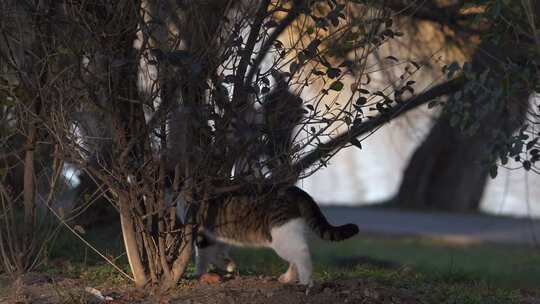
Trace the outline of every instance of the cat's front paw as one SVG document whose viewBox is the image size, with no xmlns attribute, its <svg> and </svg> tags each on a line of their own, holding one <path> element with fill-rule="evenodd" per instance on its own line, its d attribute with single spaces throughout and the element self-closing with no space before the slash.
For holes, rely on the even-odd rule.
<svg viewBox="0 0 540 304">
<path fill-rule="evenodd" d="M 287 272 L 288 273 L 284 273 L 279 276 L 278 281 L 283 284 L 288 284 L 293 283 L 297 281 L 297 278 L 289 273 Z"/>
<path fill-rule="evenodd" d="M 227 263 L 225 271 L 226 270 L 229 273 L 233 273 L 237 270 L 237 266 L 235 262 L 231 260 Z"/>
</svg>

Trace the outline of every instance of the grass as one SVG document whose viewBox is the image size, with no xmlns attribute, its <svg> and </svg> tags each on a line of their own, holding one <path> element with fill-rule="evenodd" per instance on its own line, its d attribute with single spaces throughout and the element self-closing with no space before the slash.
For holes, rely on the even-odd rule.
<svg viewBox="0 0 540 304">
<path fill-rule="evenodd" d="M 455 246 L 433 241 L 415 238 L 389 238 L 363 235 L 343 242 L 333 243 L 325 242 L 315 238 L 310 238 L 311 248 L 314 264 L 314 276 L 317 281 L 330 281 L 340 278 L 359 278 L 380 287 L 409 292 L 426 303 L 517 303 L 520 296 L 520 289 L 536 290 L 540 289 L 540 252 L 532 248 L 509 246 L 481 245 Z M 82 279 L 90 286 L 95 286 L 129 284 L 127 280 L 88 248 L 79 239 L 65 231 L 60 234 L 51 251 L 49 263 L 42 268 L 42 272 L 54 277 L 58 275 Z M 287 266 L 272 250 L 242 248 L 233 250 L 233 255 L 240 268 L 240 273 L 255 275 L 263 274 L 276 276 L 285 270 Z M 118 224 L 87 232 L 84 236 L 87 240 L 124 270 L 128 270 L 127 260 L 123 254 L 123 245 Z"/>
<path fill-rule="evenodd" d="M 538 290 L 540 286 L 540 254 L 532 249 L 493 245 L 453 246 L 437 242 L 415 238 L 384 238 L 363 236 L 339 243 L 328 243 L 312 238 L 311 247 L 314 263 L 314 277 L 320 281 L 328 281 L 338 278 L 362 278 L 384 286 L 408 290 L 425 303 L 518 303 L 520 298 L 520 289 Z M 286 265 L 272 250 L 258 249 L 254 252 L 250 249 L 236 249 L 233 253 L 244 274 L 262 273 L 276 275 L 286 270 Z"/>
<path fill-rule="evenodd" d="M 361 236 L 341 243 L 329 243 L 316 239 L 312 239 L 311 247 L 315 268 L 315 274 L 322 278 L 328 277 L 328 273 L 344 273 L 352 276 L 351 269 L 367 266 L 396 271 L 405 269 L 409 269 L 429 279 L 450 282 L 473 282 L 490 286 L 512 288 L 540 288 L 540 251 L 525 247 L 519 247 L 488 245 L 455 246 L 443 243 L 415 238 L 386 238 Z M 276 274 L 284 270 L 286 264 L 270 250 L 259 250 L 254 254 L 251 249 L 241 249 L 234 252 L 239 263 L 247 273 L 255 273 L 260 272 Z"/>
<path fill-rule="evenodd" d="M 316 255 L 329 264 L 332 264 L 332 256 L 345 257 L 365 256 L 371 258 L 413 268 L 417 271 L 431 277 L 440 277 L 448 279 L 461 278 L 473 281 L 482 281 L 488 284 L 505 287 L 540 287 L 540 251 L 529 247 L 486 245 L 474 245 L 462 246 L 415 238 L 394 238 L 358 237 L 350 241 L 336 244 L 330 244 L 319 241 L 314 242 Z"/>
<path fill-rule="evenodd" d="M 81 278 L 91 284 L 98 285 L 105 283 L 111 284 L 124 283 L 128 283 L 127 279 L 117 271 L 93 250 L 87 246 L 77 237 L 67 230 L 63 230 L 55 241 L 49 255 L 49 262 L 43 268 L 43 272 L 51 276 L 59 275 L 76 278 Z M 124 251 L 122 238 L 119 223 L 113 223 L 105 227 L 101 227 L 85 233 L 81 236 L 97 250 L 127 273 L 129 273 L 129 266 Z"/>
</svg>

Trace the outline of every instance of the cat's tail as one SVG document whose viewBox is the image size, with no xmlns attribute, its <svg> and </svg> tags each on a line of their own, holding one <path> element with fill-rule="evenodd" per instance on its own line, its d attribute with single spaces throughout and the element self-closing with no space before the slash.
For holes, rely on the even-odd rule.
<svg viewBox="0 0 540 304">
<path fill-rule="evenodd" d="M 354 224 L 347 224 L 340 226 L 332 226 L 325 217 L 317 204 L 309 194 L 297 187 L 292 187 L 287 190 L 295 199 L 298 203 L 301 215 L 306 221 L 308 225 L 312 230 L 315 233 L 322 239 L 330 241 L 339 241 L 347 239 L 355 235 L 359 232 L 358 226 Z"/>
</svg>

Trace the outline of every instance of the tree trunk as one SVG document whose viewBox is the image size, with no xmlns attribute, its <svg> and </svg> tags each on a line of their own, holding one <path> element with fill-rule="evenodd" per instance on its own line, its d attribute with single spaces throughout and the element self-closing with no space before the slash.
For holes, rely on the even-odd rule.
<svg viewBox="0 0 540 304">
<path fill-rule="evenodd" d="M 34 159 L 34 153 L 36 138 L 36 127 L 33 123 L 29 123 L 29 132 L 27 140 L 27 145 L 25 155 L 24 166 L 23 189 L 24 217 L 24 227 L 23 242 L 22 244 L 24 253 L 32 255 L 34 252 L 27 252 L 32 250 L 31 246 L 32 234 L 34 232 L 35 218 L 35 182 Z M 23 255 L 19 257 L 22 261 L 18 261 L 22 267 L 18 270 L 26 269 L 28 265 L 24 265 L 30 260 L 25 260 Z"/>
<path fill-rule="evenodd" d="M 136 231 L 130 211 L 128 207 L 128 202 L 124 199 L 120 203 L 120 217 L 122 232 L 126 253 L 136 286 L 139 288 L 145 287 L 148 282 L 144 266 L 141 257 L 141 253 L 138 248 L 136 235 Z"/>
<path fill-rule="evenodd" d="M 513 134 L 523 123 L 527 112 L 529 92 L 525 90 L 519 90 L 506 97 L 500 104 L 495 100 L 493 106 L 487 105 L 475 95 L 464 97 L 454 102 L 466 103 L 476 112 L 487 111 L 476 118 L 479 128 L 474 135 L 468 135 L 457 127 L 450 126 L 450 115 L 443 113 L 436 123 L 423 143 L 416 149 L 404 173 L 401 185 L 396 198 L 397 206 L 407 208 L 433 209 L 457 212 L 479 211 L 481 201 L 489 171 L 486 165 L 486 156 L 490 154 L 496 142 L 497 134 Z M 488 41 L 482 43 L 472 57 L 472 71 L 478 75 L 488 69 L 493 71 L 492 76 L 496 84 L 504 85 L 505 74 L 500 64 L 506 62 L 508 58 L 512 60 L 519 60 L 522 47 L 514 47 L 512 40 L 508 39 L 507 47 L 496 46 Z M 450 101 L 446 107 L 453 106 Z"/>
<path fill-rule="evenodd" d="M 485 165 L 481 164 L 479 159 L 489 144 L 490 139 L 485 137 L 468 138 L 458 129 L 451 126 L 447 118 L 440 118 L 436 123 L 425 140 L 417 149 L 412 156 L 403 176 L 402 183 L 398 192 L 397 203 L 399 207 L 425 209 L 432 209 L 461 212 L 474 211 L 478 210 L 488 174 L 488 170 Z"/>
</svg>

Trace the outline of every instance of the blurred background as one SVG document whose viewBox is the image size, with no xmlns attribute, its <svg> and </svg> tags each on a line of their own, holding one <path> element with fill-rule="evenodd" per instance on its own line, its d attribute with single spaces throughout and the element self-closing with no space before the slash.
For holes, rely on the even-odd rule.
<svg viewBox="0 0 540 304">
<path fill-rule="evenodd" d="M 188 0 L 94 1 L 0 0 L 0 303 L 10 281 L 36 272 L 44 280 L 37 280 L 35 295 L 57 290 L 56 279 L 64 279 L 66 291 L 75 286 L 126 287 L 184 289 L 182 278 L 193 279 L 193 231 L 199 223 L 177 218 L 177 210 L 248 193 L 275 195 L 278 189 L 297 185 L 312 195 L 332 224 L 356 223 L 361 234 L 342 243 L 326 243 L 310 236 L 316 278 L 332 291 L 333 285 L 356 291 L 353 302 L 384 303 L 395 302 L 380 295 L 390 290 L 406 303 L 531 303 L 540 298 L 540 123 L 540 18 L 540 4 L 530 0 L 441 0 L 427 1 L 405 0 L 367 1 L 351 0 L 270 0 L 252 1 Z M 278 276 L 285 264 L 272 250 L 233 249 L 242 277 Z M 213 268 L 220 280 L 226 277 L 222 269 Z"/>
<path fill-rule="evenodd" d="M 361 151 L 354 147 L 347 148 L 332 159 L 328 167 L 301 181 L 298 185 L 305 189 L 315 197 L 323 205 L 335 205 L 358 206 L 384 203 L 396 195 L 403 176 L 403 172 L 414 150 L 422 141 L 426 135 L 426 130 L 421 126 L 429 123 L 429 114 L 425 109 L 413 114 L 416 121 L 412 122 L 405 118 L 393 122 L 377 131 L 377 135 L 366 138 Z M 488 180 L 485 192 L 481 200 L 481 210 L 488 214 L 540 218 L 540 175 L 522 170 L 511 169 L 519 166 L 511 163 L 508 168 L 502 168 L 496 178 Z M 531 102 L 538 102 L 537 98 Z"/>
</svg>

